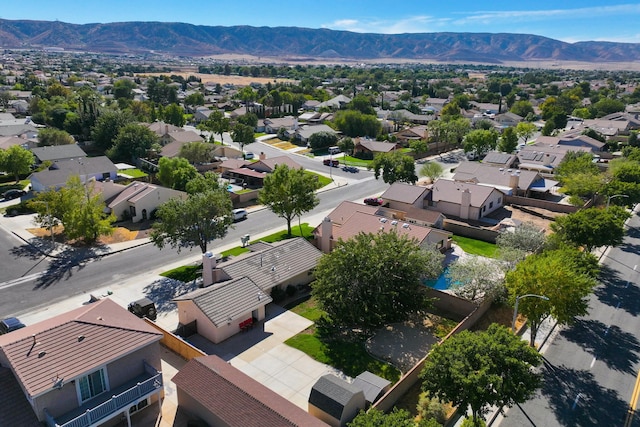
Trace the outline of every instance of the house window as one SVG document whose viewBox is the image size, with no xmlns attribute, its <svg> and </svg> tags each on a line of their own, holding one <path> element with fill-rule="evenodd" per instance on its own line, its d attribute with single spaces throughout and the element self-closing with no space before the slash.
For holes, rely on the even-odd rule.
<svg viewBox="0 0 640 427">
<path fill-rule="evenodd" d="M 483 214 L 486 210 L 486 206 L 487 205 L 483 206 L 482 210 Z"/>
<path fill-rule="evenodd" d="M 79 379 L 77 383 L 78 385 L 81 402 L 84 402 L 102 393 L 107 390 L 107 385 L 106 385 L 104 369 L 100 369 L 93 372 L 86 376 Z"/>
<path fill-rule="evenodd" d="M 493 208 L 493 201 L 491 201 L 489 207 L 490 209 Z"/>
<path fill-rule="evenodd" d="M 502 197 L 498 198 L 498 204 L 501 204 L 501 198 Z"/>
<path fill-rule="evenodd" d="M 135 206 L 130 206 L 130 214 L 133 219 L 136 215 L 136 210 Z"/>
</svg>

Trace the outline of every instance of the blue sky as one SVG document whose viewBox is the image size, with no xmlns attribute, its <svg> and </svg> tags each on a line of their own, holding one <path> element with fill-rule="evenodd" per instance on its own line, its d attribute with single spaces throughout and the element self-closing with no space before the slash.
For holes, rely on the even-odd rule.
<svg viewBox="0 0 640 427">
<path fill-rule="evenodd" d="M 107 0 L 99 2 L 92 0 L 33 0 L 26 2 L 15 0 L 4 0 L 0 12 L 0 18 L 8 19 L 56 20 L 77 24 L 134 21 L 182 22 L 200 25 L 293 26 L 374 33 L 459 32 L 519 33 L 540 35 L 569 42 L 593 40 L 640 43 L 640 3 L 623 3 L 612 0 L 550 1 L 546 0 L 492 1 L 447 0 L 441 1 L 413 0 L 325 0 L 321 1 L 247 0 L 207 0 L 199 2 L 180 2 L 173 0 Z"/>
</svg>

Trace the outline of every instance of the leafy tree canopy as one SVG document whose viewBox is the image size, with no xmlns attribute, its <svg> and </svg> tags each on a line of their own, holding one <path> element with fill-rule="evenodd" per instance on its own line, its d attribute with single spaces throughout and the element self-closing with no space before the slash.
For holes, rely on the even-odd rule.
<svg viewBox="0 0 640 427">
<path fill-rule="evenodd" d="M 359 137 L 366 136 L 371 138 L 375 138 L 382 132 L 382 126 L 376 116 L 368 115 L 356 110 L 341 110 L 336 112 L 334 122 L 337 128 L 345 135 L 351 137 Z"/>
<path fill-rule="evenodd" d="M 611 206 L 607 208 L 593 208 L 583 209 L 565 216 L 558 217 L 551 225 L 552 230 L 556 233 L 561 240 L 577 246 L 583 246 L 587 252 L 591 252 L 595 248 L 603 246 L 615 246 L 622 243 L 624 235 L 624 222 L 631 216 L 624 208 L 617 206 Z"/>
<path fill-rule="evenodd" d="M 31 166 L 35 163 L 35 157 L 30 150 L 26 149 L 19 145 L 14 145 L 5 150 L 0 148 L 0 171 L 6 172 L 6 173 L 15 177 L 16 183 L 20 181 L 20 175 L 28 174 L 31 170 Z"/>
<path fill-rule="evenodd" d="M 209 162 L 212 158 L 213 146 L 206 142 L 199 141 L 195 141 L 182 145 L 179 152 L 179 157 L 187 159 L 192 164 Z"/>
<path fill-rule="evenodd" d="M 321 150 L 336 145 L 338 141 L 338 137 L 335 133 L 326 131 L 322 131 L 314 133 L 310 136 L 308 141 L 310 146 L 313 150 Z"/>
<path fill-rule="evenodd" d="M 498 134 L 495 130 L 488 130 L 481 129 L 477 130 L 473 130 L 466 135 L 464 139 L 464 152 L 474 152 L 478 157 L 490 150 L 497 148 Z"/>
<path fill-rule="evenodd" d="M 92 130 L 92 138 L 96 146 L 104 151 L 105 151 L 112 147 L 121 129 L 126 125 L 134 122 L 134 118 L 129 112 L 115 111 L 106 111 L 99 116 Z"/>
<path fill-rule="evenodd" d="M 443 255 L 434 249 L 427 251 L 420 248 L 417 243 L 393 230 L 369 234 L 361 233 L 346 241 L 339 241 L 333 251 L 322 256 L 316 268 L 316 280 L 313 287 L 313 293 L 334 324 L 348 329 L 357 328 L 369 331 L 386 324 L 404 320 L 410 315 L 428 308 L 428 302 L 421 283 L 422 278 L 436 278 L 442 269 Z"/>
<path fill-rule="evenodd" d="M 224 238 L 233 221 L 231 215 L 232 205 L 230 197 L 225 189 L 217 189 L 200 193 L 191 194 L 185 201 L 174 197 L 159 207 L 156 215 L 158 219 L 153 225 L 150 237 L 151 242 L 161 249 L 168 245 L 180 252 L 182 248 L 188 248 L 199 247 L 203 254 L 207 251 L 208 245 L 212 240 Z"/>
<path fill-rule="evenodd" d="M 177 190 L 184 191 L 188 182 L 198 176 L 199 174 L 197 170 L 187 159 L 179 157 L 171 158 L 165 157 L 161 157 L 158 163 L 158 168 L 157 179 L 161 182 L 163 186 Z"/>
<path fill-rule="evenodd" d="M 159 148 L 158 136 L 153 131 L 142 125 L 131 123 L 121 128 L 116 138 L 113 146 L 106 152 L 109 157 L 113 159 L 121 159 L 126 161 L 130 161 L 145 157 L 150 149 Z"/>
<path fill-rule="evenodd" d="M 311 210 L 318 205 L 319 200 L 315 193 L 319 186 L 318 180 L 312 175 L 306 174 L 302 168 L 289 168 L 286 164 L 276 165 L 274 170 L 265 177 L 262 190 L 259 193 L 258 199 L 260 203 L 266 206 L 277 215 L 287 221 L 287 232 L 291 236 L 291 222 L 295 217 Z"/>
<path fill-rule="evenodd" d="M 74 138 L 66 131 L 53 128 L 48 128 L 38 131 L 38 146 L 48 146 L 65 145 L 74 144 L 75 142 Z"/>
<path fill-rule="evenodd" d="M 518 145 L 518 136 L 514 127 L 509 127 L 504 130 L 500 136 L 498 146 L 498 150 L 502 152 L 509 153 L 513 153 L 516 149 Z"/>
<path fill-rule="evenodd" d="M 385 183 L 391 184 L 397 181 L 413 184 L 417 182 L 418 178 L 415 172 L 415 166 L 413 158 L 398 151 L 376 154 L 368 169 L 373 170 L 376 180 L 381 176 Z"/>
<path fill-rule="evenodd" d="M 454 335 L 433 349 L 426 361 L 421 376 L 424 390 L 444 401 L 450 401 L 455 406 L 471 409 L 474 420 L 478 420 L 493 405 L 499 407 L 510 407 L 518 403 L 523 403 L 533 396 L 541 381 L 540 374 L 533 369 L 541 364 L 541 355 L 502 325 L 493 324 L 486 331 L 478 332 L 464 331 Z"/>
<path fill-rule="evenodd" d="M 433 161 L 428 161 L 423 164 L 420 169 L 419 174 L 420 176 L 429 178 L 431 183 L 435 182 L 439 177 L 441 177 L 444 171 L 440 163 Z"/>
</svg>

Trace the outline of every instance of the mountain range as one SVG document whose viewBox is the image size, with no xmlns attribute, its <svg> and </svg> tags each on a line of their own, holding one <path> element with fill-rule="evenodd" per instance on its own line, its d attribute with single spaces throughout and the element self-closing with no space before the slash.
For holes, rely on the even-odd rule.
<svg viewBox="0 0 640 427">
<path fill-rule="evenodd" d="M 181 23 L 141 22 L 101 23 L 79 25 L 54 21 L 7 20 L 0 19 L 0 49 L 27 49 L 60 48 L 70 51 L 129 54 L 159 53 L 174 56 L 196 57 L 233 54 L 286 59 L 351 60 L 387 60 L 391 62 L 402 60 L 415 60 L 449 62 L 474 62 L 498 64 L 509 62 L 549 61 L 612 62 L 631 62 L 640 60 L 640 44 L 592 41 L 569 43 L 537 35 L 501 33 L 456 33 L 450 32 L 399 34 L 377 34 L 293 27 L 203 26 Z"/>
</svg>

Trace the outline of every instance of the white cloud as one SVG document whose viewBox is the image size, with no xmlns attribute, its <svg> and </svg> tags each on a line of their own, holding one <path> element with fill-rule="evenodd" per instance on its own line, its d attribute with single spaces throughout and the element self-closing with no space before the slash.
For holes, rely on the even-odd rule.
<svg viewBox="0 0 640 427">
<path fill-rule="evenodd" d="M 561 19 L 570 19 L 575 20 L 581 18 L 590 18 L 615 15 L 623 15 L 640 14 L 640 5 L 636 4 L 620 5 L 566 9 L 532 10 L 496 11 L 485 11 L 469 12 L 466 17 L 451 21 L 456 25 L 480 24 L 489 25 L 494 23 L 507 21 L 512 22 L 516 22 L 538 20 Z"/>
<path fill-rule="evenodd" d="M 432 32 L 442 28 L 447 23 L 451 20 L 447 18 L 436 18 L 431 16 L 421 15 L 394 20 L 375 19 L 367 20 L 345 19 L 337 20 L 331 23 L 323 24 L 321 28 L 327 28 L 337 30 L 343 30 L 364 33 L 393 34 L 408 33 L 419 33 Z"/>
</svg>

